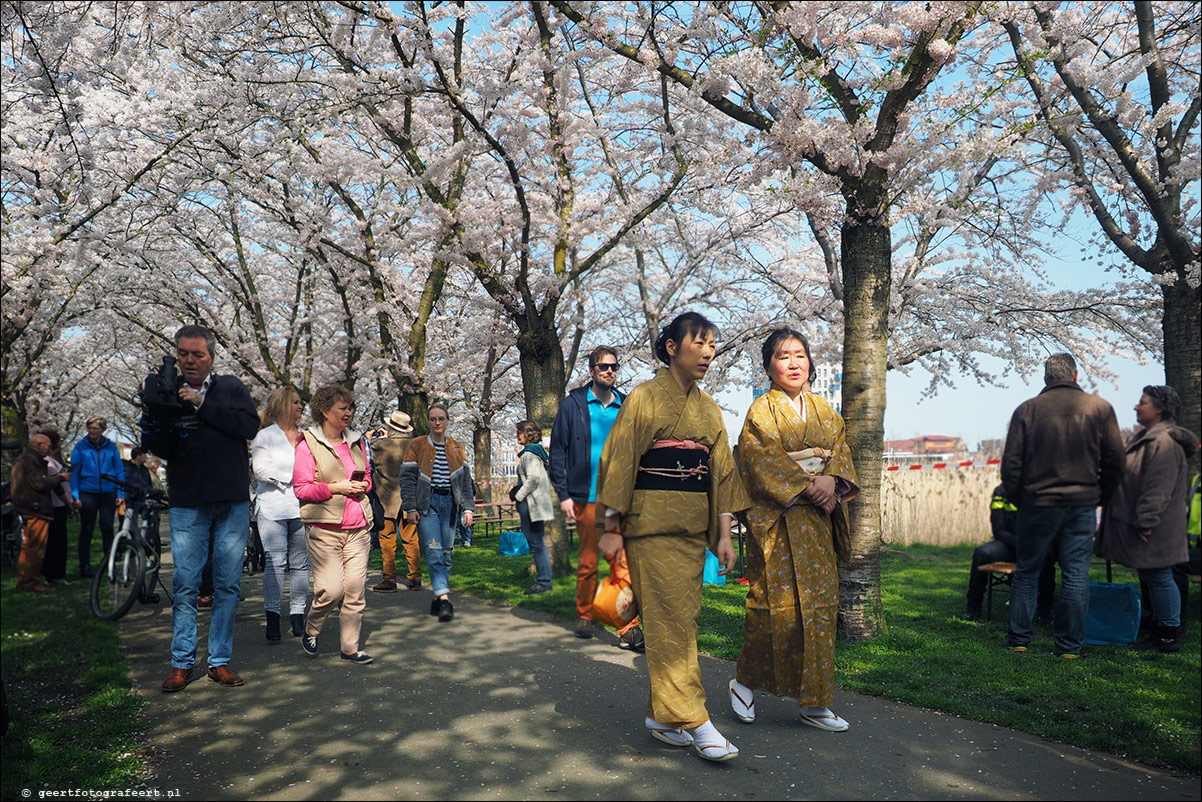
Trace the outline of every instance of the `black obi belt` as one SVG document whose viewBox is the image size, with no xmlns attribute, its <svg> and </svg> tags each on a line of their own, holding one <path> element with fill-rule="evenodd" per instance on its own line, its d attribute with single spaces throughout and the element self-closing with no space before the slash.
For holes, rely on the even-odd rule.
<svg viewBox="0 0 1202 802">
<path fill-rule="evenodd" d="M 664 440 L 656 442 L 641 458 L 635 484 L 636 490 L 670 490 L 690 492 L 707 492 L 709 488 L 708 477 L 709 449 L 702 444 L 691 441 Z"/>
</svg>

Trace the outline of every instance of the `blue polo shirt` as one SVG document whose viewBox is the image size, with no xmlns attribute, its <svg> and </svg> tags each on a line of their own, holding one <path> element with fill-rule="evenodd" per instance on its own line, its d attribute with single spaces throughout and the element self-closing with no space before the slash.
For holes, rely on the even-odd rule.
<svg viewBox="0 0 1202 802">
<path fill-rule="evenodd" d="M 616 419 L 622 399 L 615 393 L 612 400 L 608 406 L 602 406 L 601 402 L 594 396 L 591 384 L 587 392 L 589 418 L 590 422 L 590 488 L 588 500 L 590 504 L 596 501 L 599 461 L 605 442 Z"/>
</svg>

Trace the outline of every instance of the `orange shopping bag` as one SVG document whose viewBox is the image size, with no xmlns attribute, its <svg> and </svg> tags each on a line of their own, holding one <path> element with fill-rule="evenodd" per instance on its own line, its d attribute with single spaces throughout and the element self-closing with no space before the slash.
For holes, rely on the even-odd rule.
<svg viewBox="0 0 1202 802">
<path fill-rule="evenodd" d="M 593 604 L 592 620 L 620 629 L 636 617 L 638 613 L 637 604 L 630 582 L 611 577 L 600 582 Z"/>
</svg>

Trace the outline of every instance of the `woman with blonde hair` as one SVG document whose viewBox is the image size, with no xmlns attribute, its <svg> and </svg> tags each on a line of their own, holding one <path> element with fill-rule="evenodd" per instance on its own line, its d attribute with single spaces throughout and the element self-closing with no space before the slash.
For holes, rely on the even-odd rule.
<svg viewBox="0 0 1202 802">
<path fill-rule="evenodd" d="M 309 564 L 304 528 L 300 516 L 300 506 L 293 489 L 292 481 L 296 447 L 300 436 L 298 424 L 303 412 L 303 402 L 294 388 L 282 385 L 271 392 L 260 415 L 261 428 L 252 445 L 252 468 L 256 483 L 256 519 L 266 558 L 263 583 L 267 641 L 281 641 L 280 610 L 284 578 L 288 575 L 290 598 L 289 602 L 291 631 L 294 637 L 302 636 L 308 596 Z"/>
</svg>

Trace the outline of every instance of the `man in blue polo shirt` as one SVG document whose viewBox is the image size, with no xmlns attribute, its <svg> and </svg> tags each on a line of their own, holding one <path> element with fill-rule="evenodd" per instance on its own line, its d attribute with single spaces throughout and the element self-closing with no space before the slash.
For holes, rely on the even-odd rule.
<svg viewBox="0 0 1202 802">
<path fill-rule="evenodd" d="M 624 397 L 614 386 L 620 366 L 616 350 L 608 346 L 598 346 L 588 356 L 590 383 L 570 391 L 557 412 L 550 436 L 550 479 L 561 501 L 561 508 L 568 519 L 577 521 L 579 556 L 577 575 L 577 606 L 578 618 L 575 633 L 580 638 L 593 638 L 592 606 L 597 587 L 599 550 L 595 529 L 595 507 L 599 458 Z M 645 642 L 636 618 L 618 632 L 620 648 L 642 651 Z M 630 580 L 624 553 L 620 551 L 610 563 L 611 575 Z"/>
</svg>

